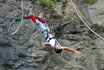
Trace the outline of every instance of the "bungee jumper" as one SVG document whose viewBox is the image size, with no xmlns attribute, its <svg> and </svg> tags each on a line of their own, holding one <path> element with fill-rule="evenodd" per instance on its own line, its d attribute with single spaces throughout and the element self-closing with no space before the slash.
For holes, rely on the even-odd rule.
<svg viewBox="0 0 104 70">
<path fill-rule="evenodd" d="M 30 16 L 26 16 L 22 18 L 25 19 L 32 19 L 33 22 L 36 23 L 37 26 L 39 27 L 43 37 L 46 41 L 45 43 L 42 43 L 42 46 L 50 46 L 54 49 L 57 54 L 58 52 L 58 54 L 62 52 L 62 50 L 64 50 L 74 52 L 74 53 L 79 55 L 80 53 L 80 51 L 75 50 L 68 47 L 62 46 L 60 45 L 56 39 L 51 33 L 49 28 L 46 22 L 41 18 L 40 17 L 36 17 L 32 14 L 28 15 Z M 21 17 L 18 17 L 14 20 L 16 21 L 14 22 L 19 21 L 22 19 Z"/>
</svg>

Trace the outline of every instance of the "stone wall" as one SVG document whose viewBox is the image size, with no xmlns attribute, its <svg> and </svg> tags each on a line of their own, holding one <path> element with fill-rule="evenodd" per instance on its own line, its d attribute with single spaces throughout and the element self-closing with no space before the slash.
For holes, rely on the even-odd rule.
<svg viewBox="0 0 104 70">
<path fill-rule="evenodd" d="M 59 42 L 62 46 L 67 46 L 74 49 L 78 50 L 82 53 L 79 55 L 77 55 L 71 52 L 65 51 L 64 51 L 60 54 L 56 54 L 53 49 L 47 46 L 41 46 L 41 43 L 46 41 L 42 38 L 39 28 L 29 19 L 23 21 L 23 24 L 19 30 L 15 35 L 10 35 L 9 31 L 8 33 L 8 28 L 11 21 L 15 18 L 19 16 L 21 16 L 21 0 L 0 0 L 0 70 L 103 70 L 104 68 L 104 53 L 103 49 L 104 44 L 102 40 L 97 37 L 86 28 L 86 27 L 80 20 L 76 14 L 69 0 L 54 0 L 58 3 L 56 3 L 56 6 L 50 7 L 52 6 L 48 6 L 40 5 L 38 1 L 39 0 L 25 0 L 24 3 L 24 14 L 25 16 L 29 15 L 29 10 L 33 5 L 33 7 L 32 11 L 35 16 L 37 16 L 40 14 L 39 13 L 43 12 L 43 18 L 48 24 L 52 31 L 52 32 L 56 37 Z M 103 27 L 99 25 L 95 25 L 91 23 L 91 27 L 93 27 L 93 29 L 103 36 L 104 35 L 103 31 L 104 29 Z M 19 26 L 20 22 L 15 22 L 12 27 L 12 32 Z M 77 5 L 86 6 L 81 2 L 79 2 L 77 3 L 74 1 L 76 4 Z M 90 21 L 87 17 L 86 20 Z M 83 11 L 83 7 L 78 9 L 82 9 Z M 86 15 L 84 16 L 88 16 L 90 19 L 90 16 Z M 86 14 L 84 13 L 83 13 L 81 14 Z"/>
</svg>

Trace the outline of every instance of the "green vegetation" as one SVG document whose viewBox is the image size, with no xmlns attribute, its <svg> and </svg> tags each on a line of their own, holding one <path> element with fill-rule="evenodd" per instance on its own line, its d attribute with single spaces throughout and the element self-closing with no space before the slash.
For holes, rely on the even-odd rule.
<svg viewBox="0 0 104 70">
<path fill-rule="evenodd" d="M 40 4 L 45 5 L 49 5 L 53 6 L 56 5 L 56 1 L 55 3 L 54 0 L 39 0 Z"/>
<path fill-rule="evenodd" d="M 84 3 L 89 4 L 93 4 L 98 0 L 83 0 Z"/>
</svg>

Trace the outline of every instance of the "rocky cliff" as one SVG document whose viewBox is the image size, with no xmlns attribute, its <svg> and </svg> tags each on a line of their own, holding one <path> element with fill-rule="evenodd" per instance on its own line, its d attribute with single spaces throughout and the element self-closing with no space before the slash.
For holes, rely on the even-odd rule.
<svg viewBox="0 0 104 70">
<path fill-rule="evenodd" d="M 90 31 L 83 23 L 76 14 L 70 1 L 71 0 L 54 0 L 56 1 L 56 5 L 54 6 L 40 5 L 39 0 L 24 0 L 24 14 L 25 16 L 29 15 L 29 11 L 30 7 L 34 7 L 32 9 L 33 14 L 38 17 L 39 13 L 43 12 L 43 16 L 42 18 L 47 22 L 53 33 L 56 37 L 61 45 L 66 46 L 68 46 L 72 48 L 80 51 L 82 53 L 79 55 L 77 55 L 71 52 L 65 51 L 64 51 L 60 54 L 56 54 L 53 49 L 46 46 L 42 47 L 41 44 L 41 43 L 45 41 L 41 36 L 41 33 L 38 27 L 29 19 L 23 21 L 23 24 L 19 30 L 15 35 L 10 35 L 8 28 L 10 24 L 11 21 L 15 18 L 19 16 L 21 16 L 21 0 L 0 0 L 0 70 L 104 70 L 104 41 L 99 38 Z M 104 14 L 103 6 L 104 1 L 102 0 L 98 0 L 97 3 L 96 3 L 92 5 L 88 5 L 83 3 L 82 0 L 77 0 L 79 1 L 74 0 L 74 2 L 81 13 L 84 19 L 89 25 L 92 29 L 102 36 L 104 37 L 104 32 L 103 34 L 104 29 L 103 24 L 104 24 L 103 19 Z M 15 22 L 12 27 L 12 32 L 15 31 L 18 26 L 19 26 L 20 22 Z M 97 19 L 99 23 L 101 24 L 97 23 Z M 96 13 L 97 15 L 93 14 Z M 99 18 L 102 17 L 101 19 Z"/>
</svg>

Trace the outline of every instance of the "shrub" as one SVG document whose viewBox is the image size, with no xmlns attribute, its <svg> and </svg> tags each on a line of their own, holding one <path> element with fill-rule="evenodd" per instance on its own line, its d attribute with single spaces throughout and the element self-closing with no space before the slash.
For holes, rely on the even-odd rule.
<svg viewBox="0 0 104 70">
<path fill-rule="evenodd" d="M 39 0 L 40 4 L 45 5 L 49 5 L 53 6 L 57 4 L 52 0 Z"/>
<path fill-rule="evenodd" d="M 89 4 L 93 4 L 98 0 L 83 0 L 84 3 Z"/>
</svg>

